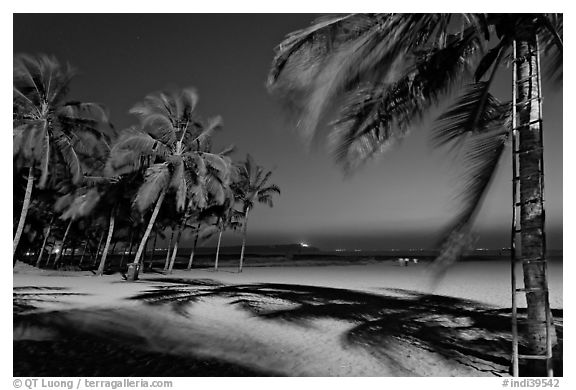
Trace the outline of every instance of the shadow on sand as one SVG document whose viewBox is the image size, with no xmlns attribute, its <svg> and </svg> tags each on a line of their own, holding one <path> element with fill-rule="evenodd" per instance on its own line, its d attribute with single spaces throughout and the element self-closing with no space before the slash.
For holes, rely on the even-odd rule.
<svg viewBox="0 0 576 390">
<path fill-rule="evenodd" d="M 262 319 L 289 321 L 304 326 L 316 319 L 333 319 L 353 322 L 354 326 L 344 334 L 342 341 L 345 345 L 362 346 L 375 356 L 394 361 L 398 342 L 407 343 L 438 354 L 445 358 L 498 375 L 507 374 L 509 369 L 511 346 L 511 328 L 510 309 L 499 309 L 474 301 L 399 289 L 382 289 L 382 294 L 374 294 L 352 290 L 300 285 L 267 283 L 239 285 L 223 285 L 211 280 L 191 280 L 174 278 L 162 280 L 169 285 L 145 292 L 133 298 L 152 304 L 171 304 L 176 312 L 185 314 L 185 306 L 198 300 L 213 297 L 223 297 L 231 299 L 230 303 L 246 310 Z M 562 376 L 562 343 L 563 337 L 562 310 L 553 310 L 559 343 L 555 348 L 555 375 Z M 522 309 L 519 314 L 526 315 Z M 524 329 L 520 326 L 520 335 Z M 524 371 L 524 375 L 532 374 Z"/>
<path fill-rule="evenodd" d="M 265 321 L 286 321 L 303 327 L 312 326 L 314 320 L 326 319 L 347 321 L 353 325 L 340 337 L 343 345 L 363 348 L 377 358 L 393 363 L 408 350 L 416 348 L 436 354 L 443 359 L 494 375 L 508 375 L 511 338 L 509 309 L 498 309 L 473 301 L 397 289 L 381 289 L 382 293 L 371 293 L 335 288 L 271 283 L 236 285 L 225 285 L 209 279 L 162 279 L 163 284 L 131 298 L 149 305 L 159 305 L 187 317 L 189 306 L 200 300 L 223 297 L 231 304 Z M 279 375 L 274 372 L 245 367 L 220 359 L 195 356 L 193 351 L 187 357 L 147 348 L 146 343 L 153 336 L 148 329 L 142 336 L 126 330 L 122 323 L 117 321 L 118 310 L 73 310 L 46 313 L 34 312 L 34 301 L 44 299 L 50 294 L 58 295 L 71 294 L 63 289 L 36 289 L 32 287 L 14 288 L 14 329 L 33 326 L 49 328 L 57 335 L 41 341 L 26 339 L 14 340 L 14 376 L 260 376 Z M 562 376 L 562 310 L 555 310 L 555 315 L 559 344 L 556 348 L 555 375 Z M 408 349 L 398 348 L 406 344 Z"/>
<path fill-rule="evenodd" d="M 118 311 L 113 309 L 91 310 L 38 311 L 35 303 L 64 295 L 82 295 L 69 292 L 64 288 L 40 287 L 26 287 L 14 288 L 13 304 L 14 308 L 13 376 L 31 376 L 54 377 L 64 376 L 109 377 L 121 376 L 144 377 L 236 376 L 278 376 L 282 374 L 249 368 L 219 359 L 171 354 L 146 348 L 146 340 L 137 334 L 121 329 L 113 319 L 120 317 Z"/>
</svg>

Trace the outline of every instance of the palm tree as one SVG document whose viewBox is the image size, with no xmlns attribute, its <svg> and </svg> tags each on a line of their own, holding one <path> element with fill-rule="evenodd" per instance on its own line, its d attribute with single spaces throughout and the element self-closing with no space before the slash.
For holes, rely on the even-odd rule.
<svg viewBox="0 0 576 390">
<path fill-rule="evenodd" d="M 43 188 L 46 184 L 52 165 L 56 158 L 61 159 L 67 167 L 73 182 L 78 183 L 83 177 L 82 151 L 88 150 L 91 141 L 107 136 L 99 124 L 107 121 L 105 112 L 102 106 L 92 103 L 66 102 L 65 99 L 75 72 L 69 65 L 63 66 L 54 58 L 45 56 L 34 57 L 26 55 L 16 55 L 14 63 L 13 86 L 13 105 L 14 109 L 13 132 L 13 153 L 17 163 L 27 170 L 27 184 L 19 220 L 13 242 L 13 254 L 15 254 L 25 225 L 35 180 L 39 180 L 38 187 Z"/>
<path fill-rule="evenodd" d="M 247 233 L 248 219 L 249 212 L 253 209 L 256 201 L 263 204 L 267 204 L 269 207 L 273 207 L 273 195 L 276 194 L 280 195 L 280 190 L 278 186 L 273 184 L 267 185 L 272 173 L 271 171 L 265 172 L 263 167 L 256 165 L 252 157 L 248 154 L 245 161 L 238 165 L 238 170 L 239 180 L 233 184 L 236 200 L 242 203 L 243 233 L 243 237 L 239 265 L 239 272 L 242 272 Z"/>
<path fill-rule="evenodd" d="M 224 154 L 205 152 L 205 146 L 215 131 L 221 127 L 221 119 L 217 117 L 205 122 L 200 120 L 195 110 L 198 99 L 195 90 L 188 88 L 179 92 L 159 93 L 148 95 L 143 102 L 136 105 L 129 111 L 140 119 L 141 130 L 131 129 L 113 146 L 111 154 L 111 164 L 114 168 L 126 171 L 137 170 L 145 160 L 151 162 L 145 173 L 144 182 L 139 189 L 134 202 L 137 209 L 142 213 L 155 203 L 155 205 L 147 227 L 136 254 L 134 262 L 139 263 L 147 240 L 166 195 L 170 192 L 174 193 L 177 212 L 184 211 L 187 201 L 192 201 L 202 207 L 206 202 L 202 188 L 209 170 L 218 176 L 222 182 L 228 182 L 231 162 Z"/>
<path fill-rule="evenodd" d="M 438 144 L 454 143 L 465 146 L 468 169 L 464 192 L 464 207 L 448 234 L 436 263 L 443 269 L 457 259 L 466 248 L 471 226 L 506 145 L 513 138 L 518 140 L 519 150 L 514 152 L 519 174 L 514 177 L 520 188 L 521 255 L 528 310 L 528 347 L 531 354 L 543 355 L 546 350 L 546 326 L 543 322 L 547 315 L 548 299 L 545 282 L 545 249 L 543 196 L 542 133 L 539 55 L 545 53 L 549 76 L 557 81 L 562 78 L 562 16 L 554 14 L 351 14 L 320 18 L 310 27 L 291 33 L 278 47 L 269 76 L 268 87 L 281 98 L 297 118 L 305 138 L 310 141 L 330 113 L 338 112 L 329 127 L 336 160 L 348 171 L 383 152 L 407 133 L 427 112 L 464 82 L 470 83 L 453 106 L 441 116 L 434 133 Z M 518 99 L 515 105 L 496 99 L 490 92 L 496 71 L 511 63 L 517 68 L 513 90 Z"/>
<path fill-rule="evenodd" d="M 196 225 L 194 227 L 194 241 L 187 267 L 187 270 L 191 270 L 193 263 L 194 257 L 197 247 L 198 241 L 200 234 L 202 222 L 198 221 Z"/>
</svg>

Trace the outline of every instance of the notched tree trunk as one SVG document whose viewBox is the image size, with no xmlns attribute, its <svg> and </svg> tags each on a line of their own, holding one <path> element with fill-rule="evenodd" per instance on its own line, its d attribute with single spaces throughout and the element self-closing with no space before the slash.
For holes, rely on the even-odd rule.
<svg viewBox="0 0 576 390">
<path fill-rule="evenodd" d="M 115 211 L 113 210 L 111 213 L 110 218 L 108 236 L 106 240 L 105 246 L 102 254 L 100 263 L 97 271 L 97 275 L 99 276 L 103 275 L 104 269 L 109 248 L 110 243 L 113 236 L 114 230 L 115 218 L 115 214 L 114 216 Z"/>
<path fill-rule="evenodd" d="M 217 248 L 214 266 L 214 270 L 217 271 L 218 269 L 219 253 L 220 249 L 221 239 L 223 231 L 223 227 L 220 227 L 218 238 Z"/>
<path fill-rule="evenodd" d="M 540 95 L 537 74 L 537 62 L 535 41 L 520 41 L 517 45 L 516 57 L 519 61 L 516 76 L 518 81 L 527 80 L 518 83 L 517 88 L 518 103 L 528 102 L 520 105 L 517 109 L 519 132 L 519 148 L 521 152 L 518 157 L 520 181 L 520 219 L 521 259 L 540 259 L 546 257 L 545 248 L 543 196 L 543 167 L 541 167 L 543 149 L 542 138 L 542 125 L 539 104 L 537 99 Z M 525 289 L 535 290 L 526 293 L 528 318 L 526 343 L 531 354 L 545 355 L 546 351 L 546 325 L 545 325 L 547 301 L 548 297 L 546 292 L 547 286 L 545 274 L 546 266 L 541 262 L 522 262 Z M 555 337 L 555 331 L 552 335 L 554 341 Z"/>
<path fill-rule="evenodd" d="M 241 252 L 239 264 L 239 272 L 242 272 L 243 268 L 243 264 L 244 258 L 245 249 L 247 234 L 248 217 L 249 213 L 249 208 L 246 209 L 243 230 L 243 238 Z"/>
<path fill-rule="evenodd" d="M 134 260 L 134 264 L 135 263 L 139 264 L 141 257 L 146 245 L 149 236 L 155 221 L 164 199 L 166 192 L 162 191 L 158 199 L 157 199 L 155 207 L 146 230 L 144 235 L 140 244 Z M 138 274 L 136 271 L 133 277 L 135 281 L 137 278 Z"/>
<path fill-rule="evenodd" d="M 191 270 L 193 263 L 195 253 L 199 236 L 200 228 L 200 223 L 198 223 L 195 236 L 194 243 L 189 260 L 187 268 L 187 270 Z"/>
</svg>

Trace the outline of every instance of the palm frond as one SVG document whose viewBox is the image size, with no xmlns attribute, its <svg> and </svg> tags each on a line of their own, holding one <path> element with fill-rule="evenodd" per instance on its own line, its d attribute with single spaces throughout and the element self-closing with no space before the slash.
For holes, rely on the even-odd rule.
<svg viewBox="0 0 576 390">
<path fill-rule="evenodd" d="M 228 157 L 233 153 L 234 153 L 236 149 L 234 145 L 228 145 L 219 152 L 218 151 L 218 155 Z"/>
<path fill-rule="evenodd" d="M 184 88 L 181 92 L 182 111 L 180 115 L 185 118 L 191 118 L 195 110 L 199 100 L 199 97 L 196 89 L 191 87 L 187 87 L 189 88 Z"/>
<path fill-rule="evenodd" d="M 118 182 L 119 178 L 117 177 L 94 176 L 90 176 L 84 175 L 82 183 L 82 185 L 89 188 L 104 185 L 110 184 L 114 184 Z"/>
<path fill-rule="evenodd" d="M 438 281 L 450 266 L 461 258 L 465 251 L 471 249 L 469 245 L 473 242 L 472 225 L 492 181 L 504 151 L 509 132 L 506 127 L 488 134 L 473 135 L 467 142 L 465 162 L 466 169 L 463 190 L 460 196 L 462 203 L 462 210 L 443 237 L 439 256 L 432 262 L 432 269 L 435 273 Z"/>
<path fill-rule="evenodd" d="M 177 141 L 176 130 L 173 123 L 171 119 L 160 113 L 151 113 L 140 119 L 142 128 L 146 130 L 152 137 L 158 140 L 166 145 L 171 145 Z"/>
<path fill-rule="evenodd" d="M 545 67 L 544 76 L 555 83 L 560 84 L 563 78 L 563 18 L 562 14 L 546 14 L 541 17 L 542 26 L 539 30 L 539 36 L 541 53 Z"/>
<path fill-rule="evenodd" d="M 359 82 L 378 83 L 386 84 L 395 81 L 404 71 L 399 68 L 400 63 L 405 67 L 412 51 L 436 38 L 440 32 L 434 27 L 448 16 L 440 14 L 386 14 L 374 16 L 372 25 L 354 38 L 341 42 L 322 60 L 318 70 L 302 88 L 307 92 L 303 96 L 299 96 L 301 103 L 298 109 L 299 127 L 305 140 L 311 141 L 319 124 L 325 115 L 339 100 L 342 95 L 350 92 Z M 288 79 L 301 69 L 289 70 Z M 292 87 L 290 83 L 286 86 L 289 95 Z M 284 93 L 280 84 L 280 94 Z M 282 75 L 277 79 L 282 82 Z"/>
<path fill-rule="evenodd" d="M 273 199 L 271 195 L 267 195 L 259 194 L 257 199 L 259 203 L 268 205 L 268 206 L 272 208 L 274 206 L 273 201 Z"/>
<path fill-rule="evenodd" d="M 299 51 L 305 44 L 317 44 L 320 42 L 326 45 L 332 45 L 336 39 L 336 31 L 335 27 L 348 19 L 355 18 L 355 14 L 350 14 L 346 15 L 332 15 L 316 19 L 310 27 L 296 31 L 290 34 L 278 45 L 271 69 L 268 78 L 268 85 L 274 85 L 289 59 Z"/>
<path fill-rule="evenodd" d="M 68 167 L 70 173 L 72 177 L 72 182 L 76 184 L 80 182 L 82 178 L 83 173 L 81 167 L 80 159 L 69 138 L 63 134 L 56 138 L 53 143 L 55 147 L 62 156 L 64 161 Z"/>
<path fill-rule="evenodd" d="M 269 171 L 264 174 L 263 175 L 264 170 L 263 169 L 259 170 L 259 171 L 255 181 L 255 186 L 260 189 L 264 187 L 269 180 L 272 174 L 272 171 Z"/>
<path fill-rule="evenodd" d="M 442 144 L 454 141 L 458 142 L 458 137 L 463 140 L 458 143 L 464 147 L 464 163 L 465 167 L 463 185 L 459 198 L 462 205 L 462 209 L 449 229 L 443 235 L 440 254 L 433 264 L 432 268 L 436 275 L 436 279 L 440 280 L 449 266 L 458 260 L 466 250 L 470 249 L 472 241 L 472 224 L 492 181 L 503 153 L 511 130 L 510 103 L 500 104 L 494 99 L 488 105 L 477 128 L 469 129 L 465 127 L 469 121 L 456 115 L 452 126 L 447 126 L 442 132 L 438 143 Z M 456 123 L 461 123 L 461 127 L 457 127 Z"/>
<path fill-rule="evenodd" d="M 488 84 L 484 82 L 479 82 L 469 86 L 463 95 L 444 113 L 437 118 L 435 127 L 432 132 L 432 140 L 435 146 L 441 146 L 457 140 L 462 139 L 462 135 L 484 131 L 488 128 L 492 127 L 496 124 L 502 124 L 509 118 L 511 107 L 509 103 L 503 104 L 488 92 Z"/>
<path fill-rule="evenodd" d="M 216 116 L 217 117 L 210 118 L 205 126 L 201 127 L 199 132 L 192 133 L 190 139 L 186 141 L 189 146 L 194 149 L 194 146 L 199 144 L 202 145 L 213 136 L 214 132 L 215 132 L 221 129 L 223 125 L 222 117 Z"/>
<path fill-rule="evenodd" d="M 95 188 L 87 189 L 82 189 L 76 192 L 73 196 L 73 200 L 67 208 L 62 215 L 61 219 L 77 219 L 91 214 L 95 207 L 98 203 L 101 197 L 100 192 Z"/>
<path fill-rule="evenodd" d="M 139 169 L 143 157 L 164 156 L 168 155 L 168 150 L 164 144 L 153 138 L 148 134 L 132 128 L 124 131 L 119 140 L 115 143 L 110 152 L 110 157 L 107 164 L 107 169 L 110 175 L 116 175 L 130 172 Z"/>
<path fill-rule="evenodd" d="M 52 106 L 58 105 L 69 89 L 69 85 L 76 72 L 70 65 L 61 65 L 55 57 L 50 57 L 45 55 L 35 56 L 24 54 L 19 54 L 14 57 L 14 85 L 15 97 L 30 108 L 35 107 L 40 109 L 43 102 L 45 102 Z"/>
<path fill-rule="evenodd" d="M 34 120 L 32 121 L 27 121 L 14 127 L 13 130 L 13 155 L 22 155 L 27 159 L 31 161 L 39 160 L 42 155 L 42 150 L 41 143 L 46 134 L 46 121 L 42 120 Z"/>
<path fill-rule="evenodd" d="M 186 153 L 182 155 L 184 159 L 187 163 L 191 163 L 193 164 L 192 168 L 197 176 L 202 177 L 206 176 L 208 169 L 206 163 L 207 161 L 200 155 L 196 153 Z"/>
<path fill-rule="evenodd" d="M 205 187 L 202 183 L 193 183 L 189 182 L 187 191 L 190 202 L 189 200 L 190 206 L 187 208 L 191 210 L 196 209 L 202 209 L 206 207 L 207 203 L 207 199 Z"/>
<path fill-rule="evenodd" d="M 403 76 L 393 84 L 377 83 L 364 83 L 348 94 L 344 102 L 338 119 L 333 124 L 330 144 L 336 160 L 348 173 L 372 158 L 385 152 L 389 147 L 405 137 L 409 129 L 421 119 L 426 111 L 434 105 L 466 75 L 469 67 L 469 58 L 482 48 L 473 28 L 468 28 L 461 34 L 448 35 L 441 48 L 434 47 L 418 54 L 413 66 L 407 68 Z"/>
<path fill-rule="evenodd" d="M 281 191 L 279 187 L 276 185 L 273 184 L 269 186 L 261 189 L 259 192 L 260 194 L 264 196 L 268 196 L 274 194 L 281 195 Z"/>
<path fill-rule="evenodd" d="M 33 97 L 26 96 L 25 92 L 20 90 L 17 86 L 13 86 L 13 99 L 14 105 L 24 112 L 33 113 L 33 117 L 37 117 L 41 116 L 41 112 L 38 105 L 36 101 L 32 100 Z"/>
<path fill-rule="evenodd" d="M 28 132 L 26 128 L 31 124 L 25 124 L 13 128 L 13 157 L 19 154 L 26 149 L 22 148 L 27 139 Z"/>
<path fill-rule="evenodd" d="M 202 153 L 201 156 L 202 159 L 205 160 L 207 166 L 209 166 L 219 172 L 219 176 L 223 180 L 230 176 L 231 164 L 230 159 L 227 157 L 219 154 L 207 153 Z"/>
<path fill-rule="evenodd" d="M 73 118 L 91 118 L 95 119 L 99 123 L 109 123 L 109 113 L 107 107 L 99 103 L 91 103 L 74 101 L 70 101 L 63 104 L 59 106 L 58 113 L 65 116 Z"/>
<path fill-rule="evenodd" d="M 488 41 L 490 38 L 490 28 L 486 14 L 478 13 L 464 13 L 463 16 L 466 20 L 468 24 L 474 28 L 478 34 L 482 35 L 484 39 Z"/>
<path fill-rule="evenodd" d="M 491 67 L 498 67 L 498 60 L 502 55 L 504 50 L 509 46 L 509 42 L 505 40 L 501 40 L 496 47 L 488 51 L 488 52 L 481 60 L 478 65 L 474 74 L 474 78 L 475 82 L 479 82 L 486 73 Z"/>
<path fill-rule="evenodd" d="M 169 165 L 166 163 L 153 164 L 150 168 L 149 167 L 146 171 L 144 182 L 138 190 L 134 203 L 139 211 L 142 212 L 151 206 L 158 198 L 161 192 L 166 189 L 170 179 L 170 174 Z"/>
<path fill-rule="evenodd" d="M 207 178 L 205 183 L 206 189 L 206 193 L 210 195 L 211 200 L 217 205 L 221 205 L 225 202 L 226 198 L 226 190 L 222 183 L 217 176 L 212 175 Z"/>
</svg>

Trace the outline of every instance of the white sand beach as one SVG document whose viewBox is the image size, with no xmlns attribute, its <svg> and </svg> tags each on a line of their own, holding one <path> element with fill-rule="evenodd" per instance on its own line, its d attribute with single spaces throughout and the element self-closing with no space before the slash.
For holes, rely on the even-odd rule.
<svg viewBox="0 0 576 390">
<path fill-rule="evenodd" d="M 317 267 L 248 267 L 239 275 L 235 269 L 176 271 L 171 275 L 143 274 L 138 282 L 124 282 L 119 274 L 97 277 L 88 272 L 70 272 L 39 270 L 19 263 L 14 271 L 15 302 L 20 296 L 35 307 L 30 313 L 57 313 L 73 323 L 76 329 L 92 332 L 115 332 L 118 337 L 137 335 L 139 347 L 173 355 L 218 359 L 274 375 L 323 376 L 480 376 L 507 375 L 506 366 L 456 349 L 448 355 L 430 343 L 418 339 L 419 332 L 456 331 L 456 340 L 487 338 L 486 329 L 475 332 L 476 313 L 483 307 L 496 309 L 510 307 L 509 267 L 505 262 L 471 262 L 459 264 L 449 271 L 442 283 L 433 290 L 425 264 L 400 267 L 393 261 L 370 265 Z M 386 313 L 390 308 L 390 319 L 402 327 L 426 322 L 439 324 L 440 328 L 419 328 L 411 338 L 396 337 L 401 330 L 393 329 L 386 340 L 377 339 L 387 328 Z M 551 306 L 562 309 L 562 263 L 551 263 L 550 270 Z M 24 326 L 15 326 L 14 340 L 34 339 L 39 334 Z M 449 313 L 451 305 L 457 306 L 464 302 L 461 314 Z M 497 328 L 490 337 L 505 339 Z M 375 332 L 370 332 L 370 326 L 381 327 Z"/>
</svg>

